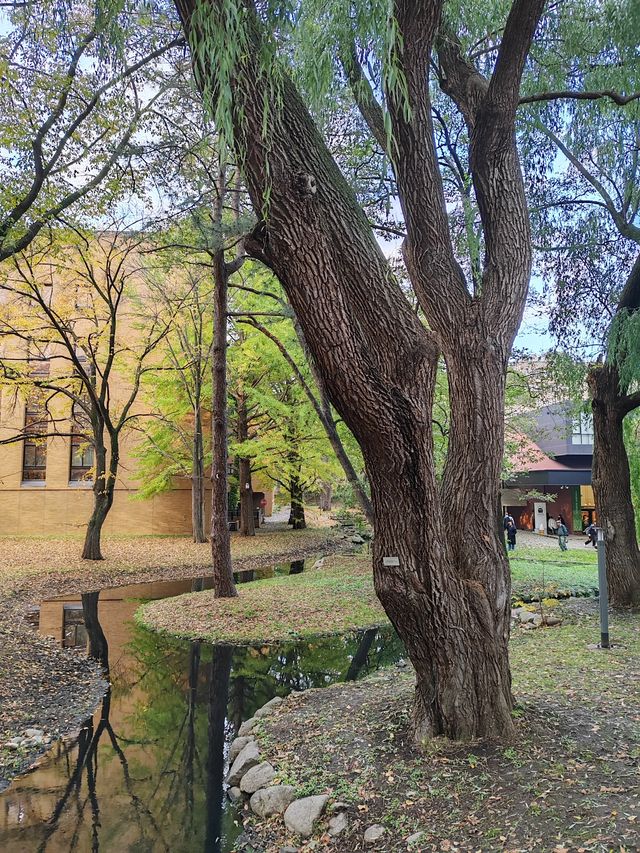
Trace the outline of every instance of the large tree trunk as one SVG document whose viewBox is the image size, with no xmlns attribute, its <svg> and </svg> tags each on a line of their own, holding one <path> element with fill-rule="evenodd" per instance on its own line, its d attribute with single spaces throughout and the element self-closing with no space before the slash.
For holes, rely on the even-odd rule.
<svg viewBox="0 0 640 853">
<path fill-rule="evenodd" d="M 101 551 L 101 534 L 104 523 L 113 504 L 115 484 L 119 462 L 119 449 L 117 439 L 111 440 L 111 452 L 108 469 L 106 463 L 106 448 L 102 441 L 95 441 L 95 464 L 93 493 L 94 497 L 94 503 L 92 513 L 87 526 L 82 554 L 82 559 L 99 561 L 103 559 Z"/>
<path fill-rule="evenodd" d="M 452 738 L 503 737 L 513 733 L 507 644 L 509 595 L 508 573 L 499 530 L 499 467 L 502 451 L 502 411 L 507 357 L 523 312 L 531 263 L 529 224 L 514 132 L 520 77 L 544 0 L 513 0 L 491 83 L 467 65 L 453 39 L 443 39 L 443 77 L 469 128 L 472 175 L 485 238 L 485 261 L 480 292 L 471 294 L 454 253 L 433 133 L 428 84 L 430 62 L 442 4 L 398 0 L 392 6 L 400 35 L 397 59 L 406 78 L 405 98 L 387 97 L 393 136 L 390 148 L 408 236 L 404 246 L 408 272 L 432 332 L 420 323 L 393 277 L 364 214 L 330 154 L 292 82 L 281 72 L 277 105 L 273 103 L 269 77 L 256 58 L 264 54 L 251 4 L 244 3 L 251 49 L 244 50 L 231 80 L 237 150 L 255 211 L 262 212 L 268 196 L 268 219 L 256 228 L 246 248 L 275 272 L 287 293 L 332 402 L 361 446 L 371 487 L 375 526 L 373 569 L 376 592 L 407 649 L 417 675 L 413 719 L 416 738 L 441 734 Z M 451 381 L 452 430 L 450 456 L 442 492 L 436 483 L 432 436 L 433 392 L 439 354 L 444 352 Z M 206 52 L 207 39 L 191 34 L 206 50 L 197 52 L 196 71 L 200 84 L 216 89 L 219 57 Z M 219 0 L 209 0 L 207 25 L 223 29 L 229 24 Z M 188 31 L 195 0 L 175 0 Z M 263 144 L 264 108 L 270 102 L 268 147 Z"/>
<path fill-rule="evenodd" d="M 618 369 L 611 365 L 600 365 L 591 369 L 588 376 L 588 382 L 591 395 L 594 427 L 594 438 L 592 480 L 599 526 L 605 530 L 605 547 L 608 585 L 610 601 L 614 606 L 640 605 L 640 551 L 637 540 L 631 489 L 629 462 L 624 443 L 623 420 L 628 410 L 625 405 L 626 397 L 620 393 Z"/>
<path fill-rule="evenodd" d="M 192 468 L 192 531 L 193 541 L 197 543 L 205 543 L 207 539 L 204 527 L 204 454 L 202 420 L 201 411 L 198 407 L 194 413 L 193 447 Z"/>
<path fill-rule="evenodd" d="M 213 587 L 216 597 L 233 597 L 237 595 L 232 569 L 228 515 L 228 495 L 227 472 L 228 459 L 227 426 L 226 336 L 227 324 L 227 273 L 224 260 L 224 253 L 221 249 L 214 256 L 214 281 L 215 285 L 214 304 L 213 381 L 212 442 L 212 468 L 211 541 L 213 568 Z"/>
<path fill-rule="evenodd" d="M 253 494 L 251 474 L 251 459 L 246 457 L 240 457 L 238 461 L 239 477 L 240 521 L 240 533 L 245 536 L 255 536 L 255 524 Z M 246 442 L 248 438 L 248 418 L 246 398 L 242 392 L 236 396 L 237 406 L 237 436 L 239 442 Z"/>
</svg>

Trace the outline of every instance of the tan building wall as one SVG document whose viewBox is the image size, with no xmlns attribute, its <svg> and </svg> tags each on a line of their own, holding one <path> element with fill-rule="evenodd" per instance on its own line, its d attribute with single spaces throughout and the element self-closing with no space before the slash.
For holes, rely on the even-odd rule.
<svg viewBox="0 0 640 853">
<path fill-rule="evenodd" d="M 56 422 L 48 427 L 45 481 L 23 482 L 24 442 L 2 443 L 22 434 L 25 423 L 25 395 L 9 383 L 0 388 L 0 535 L 23 534 L 70 534 L 83 532 L 92 511 L 93 498 L 91 483 L 71 481 L 71 400 L 63 394 L 55 395 L 49 409 Z M 103 529 L 108 534 L 191 534 L 191 493 L 189 480 L 177 479 L 173 490 L 146 500 L 134 499 L 139 485 L 136 476 L 138 462 L 134 453 L 140 434 L 131 430 L 121 433 L 120 460 L 113 505 Z M 45 259 L 36 265 L 34 275 L 37 279 L 40 269 L 54 305 L 75 305 L 74 331 L 87 333 L 89 320 L 83 319 L 74 278 L 51 270 Z M 117 349 L 140 340 L 139 309 L 124 298 L 118 317 Z M 69 375 L 69 357 L 61 342 L 53 340 L 45 346 L 51 377 Z M 114 366 L 109 385 L 112 412 L 116 412 L 129 397 L 131 385 Z M 4 335 L 1 354 L 25 365 L 27 361 L 27 346 L 18 338 L 13 339 Z M 29 303 L 18 299 L 9 304 L 5 291 L 0 296 L 0 307 L 7 311 L 7 318 L 29 316 Z M 253 490 L 265 492 L 267 516 L 272 512 L 272 491 L 269 483 L 258 483 Z M 151 409 L 140 392 L 130 414 L 146 415 Z M 136 269 L 132 277 L 139 293 L 145 290 L 144 281 L 139 281 L 134 256 L 126 261 Z M 154 350 L 144 364 L 153 364 L 160 356 Z M 121 373 L 131 373 L 130 366 L 125 363 Z M 205 519 L 211 510 L 207 501 Z"/>
</svg>

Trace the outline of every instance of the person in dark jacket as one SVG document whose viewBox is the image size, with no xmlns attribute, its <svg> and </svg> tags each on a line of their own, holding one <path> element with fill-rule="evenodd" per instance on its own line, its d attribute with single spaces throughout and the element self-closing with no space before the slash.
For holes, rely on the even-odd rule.
<svg viewBox="0 0 640 853">
<path fill-rule="evenodd" d="M 515 551 L 517 528 L 512 518 L 506 529 L 508 542 L 508 551 Z"/>
<path fill-rule="evenodd" d="M 588 537 L 585 543 L 585 545 L 591 544 L 595 548 L 597 548 L 597 527 L 595 523 L 591 523 L 584 531 L 585 535 Z"/>
<path fill-rule="evenodd" d="M 559 546 L 562 551 L 569 550 L 567 545 L 568 535 L 569 531 L 563 520 L 560 515 L 557 520 L 558 522 L 558 540 Z"/>
</svg>

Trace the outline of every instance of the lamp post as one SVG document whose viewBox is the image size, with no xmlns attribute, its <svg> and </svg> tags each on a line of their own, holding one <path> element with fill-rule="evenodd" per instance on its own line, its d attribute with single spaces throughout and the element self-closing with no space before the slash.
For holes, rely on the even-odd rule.
<svg viewBox="0 0 640 853">
<path fill-rule="evenodd" d="M 609 649 L 608 605 L 608 594 L 605 549 L 605 540 L 604 529 L 598 526 L 597 531 L 598 578 L 599 586 L 600 628 L 601 636 L 600 647 L 604 649 Z"/>
</svg>

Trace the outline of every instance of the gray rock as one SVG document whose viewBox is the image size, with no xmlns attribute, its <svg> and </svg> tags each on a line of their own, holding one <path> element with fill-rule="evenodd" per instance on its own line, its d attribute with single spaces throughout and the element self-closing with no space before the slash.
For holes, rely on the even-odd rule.
<svg viewBox="0 0 640 853">
<path fill-rule="evenodd" d="M 562 619 L 557 617 L 547 617 L 545 620 L 545 624 L 549 627 L 557 626 L 562 624 Z"/>
<path fill-rule="evenodd" d="M 10 741 L 5 742 L 4 747 L 8 749 L 13 750 L 19 749 L 22 744 L 22 739 L 17 737 L 9 740 Z"/>
<path fill-rule="evenodd" d="M 247 744 L 254 740 L 253 736 L 236 737 L 231 744 L 229 750 L 229 762 L 232 763 Z"/>
<path fill-rule="evenodd" d="M 289 830 L 304 837 L 308 837 L 312 834 L 314 822 L 321 816 L 326 806 L 328 799 L 328 795 L 317 795 L 300 799 L 293 802 L 288 807 L 285 812 L 284 817 L 285 824 Z"/>
<path fill-rule="evenodd" d="M 333 837 L 336 837 L 346 830 L 348 825 L 348 820 L 347 815 L 343 812 L 339 812 L 336 816 L 331 818 L 329 822 L 328 834 Z"/>
<path fill-rule="evenodd" d="M 349 539 L 350 542 L 354 544 L 364 544 L 365 540 L 364 541 L 363 537 L 358 534 L 353 534 Z"/>
<path fill-rule="evenodd" d="M 41 746 L 47 742 L 47 740 L 44 735 L 40 734 L 40 735 L 33 736 L 31 737 L 31 741 L 33 745 Z"/>
<path fill-rule="evenodd" d="M 328 811 L 334 812 L 346 810 L 350 809 L 350 804 L 341 801 L 337 801 L 333 803 L 328 807 Z"/>
<path fill-rule="evenodd" d="M 254 719 L 260 719 L 267 716 L 271 714 L 276 707 L 283 702 L 281 697 L 276 696 L 259 709 L 254 713 Z"/>
<path fill-rule="evenodd" d="M 533 621 L 533 624 L 537 627 L 539 627 L 542 623 L 542 618 L 539 614 L 535 614 Z"/>
<path fill-rule="evenodd" d="M 518 615 L 518 618 L 521 624 L 533 623 L 536 614 L 535 614 L 526 610 L 521 610 Z"/>
<path fill-rule="evenodd" d="M 245 746 L 234 761 L 225 782 L 231 787 L 237 786 L 244 775 L 253 767 L 260 763 L 259 751 L 256 742 L 252 741 Z"/>
<path fill-rule="evenodd" d="M 242 723 L 238 731 L 238 736 L 243 737 L 248 735 L 252 732 L 258 721 L 253 717 Z"/>
<path fill-rule="evenodd" d="M 374 824 L 366 829 L 364 835 L 364 840 L 365 844 L 374 844 L 385 834 L 385 829 L 382 825 Z"/>
<path fill-rule="evenodd" d="M 227 795 L 229 799 L 232 803 L 236 803 L 242 800 L 242 793 L 240 788 L 234 786 L 227 790 Z"/>
<path fill-rule="evenodd" d="M 294 787 L 289 785 L 278 785 L 260 789 L 251 796 L 249 803 L 252 811 L 260 817 L 264 818 L 284 812 L 294 799 L 295 793 Z"/>
<path fill-rule="evenodd" d="M 325 561 L 325 557 L 322 557 L 319 559 L 313 564 L 312 569 L 321 569 L 324 565 Z"/>
<path fill-rule="evenodd" d="M 247 794 L 252 794 L 261 788 L 265 787 L 272 781 L 276 774 L 275 770 L 269 762 L 262 762 L 249 770 L 242 778 L 240 784 L 241 791 Z"/>
<path fill-rule="evenodd" d="M 288 846 L 280 848 L 280 853 L 299 853 L 299 848 L 296 848 Z"/>
<path fill-rule="evenodd" d="M 44 731 L 40 729 L 36 728 L 29 728 L 24 731 L 24 736 L 28 738 L 44 737 Z"/>
<path fill-rule="evenodd" d="M 424 834 L 424 832 L 420 831 L 413 834 L 406 839 L 408 846 L 414 845 L 420 841 Z"/>
</svg>

